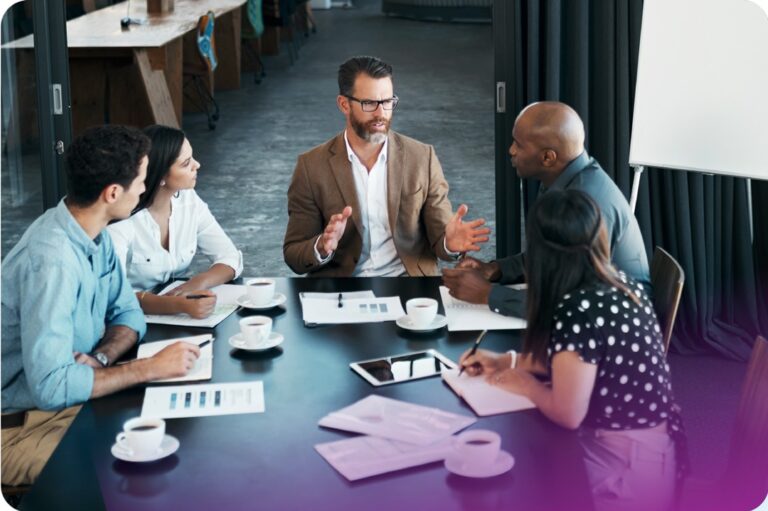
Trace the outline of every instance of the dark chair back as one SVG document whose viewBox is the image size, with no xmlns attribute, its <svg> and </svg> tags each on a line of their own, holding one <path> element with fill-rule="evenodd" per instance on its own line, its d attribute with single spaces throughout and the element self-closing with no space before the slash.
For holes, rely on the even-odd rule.
<svg viewBox="0 0 768 511">
<path fill-rule="evenodd" d="M 651 265 L 651 282 L 653 289 L 653 296 L 654 306 L 664 337 L 665 351 L 668 351 L 675 321 L 682 293 L 685 277 L 684 271 L 677 261 L 665 250 L 657 246 L 655 249 Z"/>
</svg>

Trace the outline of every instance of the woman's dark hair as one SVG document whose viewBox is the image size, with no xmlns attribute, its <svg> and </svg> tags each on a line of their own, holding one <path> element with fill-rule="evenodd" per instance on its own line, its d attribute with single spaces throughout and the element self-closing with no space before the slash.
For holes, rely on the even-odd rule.
<svg viewBox="0 0 768 511">
<path fill-rule="evenodd" d="M 150 152 L 150 140 L 138 129 L 115 125 L 104 125 L 87 129 L 71 143 L 66 152 L 67 199 L 74 205 L 84 207 L 92 205 L 107 186 L 115 184 L 128 188 L 137 177 L 141 160 Z"/>
<path fill-rule="evenodd" d="M 151 141 L 151 149 L 149 153 L 147 175 L 145 183 L 146 190 L 141 196 L 138 204 L 132 213 L 134 214 L 152 205 L 161 182 L 179 156 L 186 136 L 182 130 L 162 125 L 152 125 L 145 128 L 143 132 Z"/>
<path fill-rule="evenodd" d="M 610 262 L 610 248 L 607 232 L 599 209 L 593 200 L 583 192 L 575 190 L 551 190 L 542 195 L 532 207 L 527 224 L 527 250 L 525 255 L 526 279 L 528 284 L 527 301 L 527 317 L 528 325 L 524 339 L 523 350 L 531 354 L 534 360 L 545 364 L 556 304 L 563 300 L 563 296 L 582 287 L 601 283 L 618 288 L 638 304 L 638 299 L 620 279 L 617 272 Z"/>
<path fill-rule="evenodd" d="M 354 92 L 354 84 L 357 77 L 361 73 L 376 79 L 390 77 L 394 74 L 390 65 L 375 57 L 367 56 L 357 56 L 349 59 L 340 66 L 338 72 L 338 78 L 339 94 L 343 96 L 352 96 Z"/>
</svg>

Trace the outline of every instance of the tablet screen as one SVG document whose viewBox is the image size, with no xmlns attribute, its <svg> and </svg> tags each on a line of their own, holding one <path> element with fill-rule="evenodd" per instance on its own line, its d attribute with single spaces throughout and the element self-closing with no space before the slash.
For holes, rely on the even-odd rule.
<svg viewBox="0 0 768 511">
<path fill-rule="evenodd" d="M 444 370 L 452 368 L 456 365 L 434 350 L 419 352 L 359 362 L 352 364 L 352 368 L 359 373 L 367 380 L 375 385 L 382 385 L 439 375 Z"/>
</svg>

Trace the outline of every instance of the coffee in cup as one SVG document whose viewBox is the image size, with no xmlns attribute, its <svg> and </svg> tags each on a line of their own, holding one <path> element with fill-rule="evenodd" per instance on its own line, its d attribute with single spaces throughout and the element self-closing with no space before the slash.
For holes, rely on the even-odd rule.
<svg viewBox="0 0 768 511">
<path fill-rule="evenodd" d="M 438 304 L 436 300 L 429 298 L 417 298 L 406 301 L 406 308 L 407 314 L 411 321 L 412 325 L 416 328 L 427 328 L 433 321 L 436 315 Z"/>
<path fill-rule="evenodd" d="M 453 445 L 454 449 L 453 456 L 464 466 L 470 468 L 482 468 L 491 465 L 497 460 L 500 451 L 501 441 L 499 434 L 493 431 L 478 429 L 466 431 L 454 437 Z"/>
<path fill-rule="evenodd" d="M 125 451 L 130 455 L 140 457 L 151 455 L 159 452 L 160 446 L 165 435 L 165 424 L 164 420 L 157 418 L 147 418 L 137 417 L 124 422 L 123 431 L 116 436 L 116 443 Z"/>
<path fill-rule="evenodd" d="M 261 278 L 253 278 L 255 279 L 250 279 L 245 282 L 246 287 L 250 302 L 255 305 L 260 306 L 269 304 L 273 300 L 275 292 L 275 282 L 273 279 Z"/>
<path fill-rule="evenodd" d="M 249 316 L 240 320 L 240 328 L 243 341 L 248 344 L 258 344 L 265 341 L 269 338 L 272 328 L 272 318 L 265 316 Z"/>
</svg>

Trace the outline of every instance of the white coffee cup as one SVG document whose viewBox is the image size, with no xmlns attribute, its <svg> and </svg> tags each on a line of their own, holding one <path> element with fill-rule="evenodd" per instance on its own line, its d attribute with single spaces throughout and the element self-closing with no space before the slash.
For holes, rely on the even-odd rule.
<svg viewBox="0 0 768 511">
<path fill-rule="evenodd" d="M 414 298 L 406 302 L 406 308 L 407 314 L 415 328 L 427 328 L 433 321 L 437 312 L 438 303 L 436 300 L 429 298 Z"/>
<path fill-rule="evenodd" d="M 275 282 L 273 279 L 263 278 L 253 278 L 255 279 L 250 279 L 245 282 L 246 287 L 250 302 L 255 305 L 264 305 L 268 304 L 273 300 L 275 292 Z"/>
<path fill-rule="evenodd" d="M 257 344 L 265 341 L 269 338 L 272 328 L 273 323 L 272 318 L 265 316 L 249 316 L 240 320 L 240 328 L 242 337 L 245 342 L 249 344 Z"/>
<path fill-rule="evenodd" d="M 479 468 L 486 467 L 493 464 L 499 456 L 501 441 L 499 434 L 493 431 L 480 429 L 476 429 L 463 432 L 455 437 L 453 442 L 454 450 L 454 456 L 466 467 L 474 467 Z"/>
<path fill-rule="evenodd" d="M 136 417 L 124 422 L 123 431 L 116 436 L 116 443 L 124 450 L 132 456 L 145 456 L 154 454 L 159 452 L 160 446 L 165 434 L 165 424 L 164 420 L 157 418 L 148 418 Z"/>
</svg>

